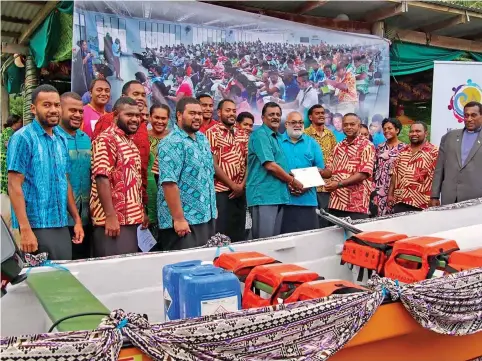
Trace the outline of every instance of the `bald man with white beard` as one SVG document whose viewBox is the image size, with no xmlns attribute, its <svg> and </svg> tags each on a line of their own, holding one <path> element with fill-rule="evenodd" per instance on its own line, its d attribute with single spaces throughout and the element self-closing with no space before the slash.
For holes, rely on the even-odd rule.
<svg viewBox="0 0 482 361">
<path fill-rule="evenodd" d="M 288 114 L 285 124 L 286 126 L 286 131 L 281 138 L 281 147 L 288 161 L 289 169 L 291 170 L 300 168 L 317 167 L 322 176 L 326 177 L 325 165 L 322 150 L 318 143 L 311 137 L 304 133 L 304 122 L 301 113 L 297 112 L 292 112 Z M 289 203 L 285 206 L 282 225 L 281 234 L 286 233 L 299 232 L 318 228 L 319 224 L 316 212 L 317 203 L 316 187 L 304 188 L 301 192 L 293 190 L 291 192 Z"/>
</svg>

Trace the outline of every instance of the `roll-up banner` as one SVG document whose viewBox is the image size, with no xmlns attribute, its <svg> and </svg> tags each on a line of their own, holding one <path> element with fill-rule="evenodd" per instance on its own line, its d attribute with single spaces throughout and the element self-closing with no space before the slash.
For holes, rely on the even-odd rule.
<svg viewBox="0 0 482 361">
<path fill-rule="evenodd" d="M 431 127 L 431 142 L 439 147 L 441 138 L 449 131 L 455 129 L 464 127 L 464 105 L 472 101 L 481 102 L 482 98 L 482 63 L 478 62 L 435 61 L 434 66 Z"/>
<path fill-rule="evenodd" d="M 389 45 L 386 40 L 373 36 L 334 31 L 194 1 L 166 2 L 134 1 L 75 1 L 74 17 L 72 90 L 83 96 L 84 102 L 89 102 L 89 86 L 94 78 L 106 78 L 111 84 L 110 107 L 121 95 L 121 90 L 126 81 L 137 79 L 145 86 L 149 105 L 162 103 L 167 104 L 174 110 L 176 102 L 183 97 L 209 93 L 214 99 L 214 108 L 224 97 L 236 101 L 238 112 L 249 111 L 255 115 L 256 124 L 261 124 L 261 109 L 266 102 L 275 101 L 283 105 L 283 115 L 295 109 L 307 117 L 308 109 L 315 104 L 323 104 L 331 113 L 326 117 L 329 126 L 334 114 L 356 112 L 367 125 L 374 119 L 382 119 L 388 115 L 389 101 Z"/>
</svg>

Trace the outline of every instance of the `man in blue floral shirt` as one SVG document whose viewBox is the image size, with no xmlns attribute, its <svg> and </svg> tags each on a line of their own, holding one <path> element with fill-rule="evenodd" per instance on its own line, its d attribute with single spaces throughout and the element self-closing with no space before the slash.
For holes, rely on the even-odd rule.
<svg viewBox="0 0 482 361">
<path fill-rule="evenodd" d="M 7 154 L 8 188 L 11 199 L 13 214 L 12 218 L 13 228 L 19 228 L 21 237 L 20 248 L 26 253 L 47 252 L 50 260 L 70 260 L 72 256 L 72 243 L 82 243 L 84 236 L 82 222 L 76 207 L 72 190 L 69 180 L 70 164 L 67 143 L 57 127 L 59 123 L 61 111 L 60 98 L 56 89 L 50 85 L 41 85 L 32 92 L 32 99 L 31 110 L 35 117 L 32 122 L 15 133 L 10 140 Z M 75 222 L 73 230 L 75 235 L 71 238 L 67 227 L 68 223 L 67 210 Z"/>
<path fill-rule="evenodd" d="M 90 226 L 89 204 L 91 188 L 91 141 L 88 135 L 80 129 L 83 117 L 83 105 L 81 97 L 77 93 L 71 92 L 62 94 L 61 99 L 62 115 L 59 128 L 60 133 L 67 141 L 71 167 L 70 180 L 75 201 L 76 207 L 80 215 L 86 236 L 81 244 L 73 244 L 72 255 L 73 259 L 83 259 L 91 257 Z M 69 232 L 73 235 L 74 220 L 70 216 L 68 220 Z"/>
<path fill-rule="evenodd" d="M 158 154 L 160 167 L 159 176 L 158 209 L 159 237 L 158 242 L 164 250 L 177 250 L 202 246 L 215 233 L 216 203 L 216 197 L 214 185 L 214 163 L 209 143 L 205 135 L 198 131 L 202 123 L 202 109 L 198 100 L 186 96 L 177 103 L 176 112 L 177 125 L 171 133 L 159 143 Z"/>
</svg>

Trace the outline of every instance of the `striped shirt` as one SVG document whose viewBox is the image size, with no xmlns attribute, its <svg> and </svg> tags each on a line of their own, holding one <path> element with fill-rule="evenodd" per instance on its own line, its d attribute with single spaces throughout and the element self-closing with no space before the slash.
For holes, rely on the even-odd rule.
<svg viewBox="0 0 482 361">
<path fill-rule="evenodd" d="M 230 180 L 237 184 L 241 184 L 246 174 L 247 162 L 247 155 L 248 149 L 247 147 L 249 136 L 244 130 L 234 127 L 230 131 L 224 124 L 220 122 L 208 129 L 205 134 L 209 141 L 213 155 L 217 156 L 219 167 L 223 170 Z M 216 178 L 215 181 L 215 188 L 216 192 L 220 192 L 231 191 L 228 186 Z"/>
<path fill-rule="evenodd" d="M 393 167 L 394 183 L 394 204 L 402 203 L 423 209 L 428 208 L 435 168 L 438 156 L 438 148 L 429 142 L 425 142 L 417 152 L 413 153 L 410 145 L 406 145 L 399 153 Z"/>
<path fill-rule="evenodd" d="M 144 214 L 142 198 L 141 160 L 139 150 L 130 138 L 115 124 L 107 129 L 96 138 L 92 144 L 92 189 L 90 201 L 90 209 L 93 224 L 99 226 L 105 225 L 106 215 L 100 201 L 95 180 L 96 176 L 104 176 L 108 178 L 111 186 L 112 202 L 118 218 L 120 225 L 133 225 L 142 223 Z"/>
<path fill-rule="evenodd" d="M 14 133 L 9 142 L 7 154 L 7 165 L 8 171 L 20 173 L 25 176 L 22 188 L 25 200 L 27 217 L 32 228 L 54 228 L 67 226 L 68 222 L 67 213 L 67 204 L 68 182 L 67 175 L 70 171 L 70 163 L 67 142 L 60 134 L 58 128 L 54 126 L 52 137 L 47 133 L 36 119 L 31 123 Z M 12 222 L 13 228 L 19 228 L 18 219 L 12 213 Z"/>
<path fill-rule="evenodd" d="M 372 143 L 367 139 L 358 136 L 350 144 L 346 139 L 336 145 L 333 154 L 328 163 L 327 168 L 332 171 L 332 180 L 338 182 L 347 179 L 357 173 L 366 173 L 369 177 L 361 182 L 353 185 L 337 189 L 330 194 L 329 208 L 349 212 L 368 214 L 370 197 L 372 189 L 372 178 L 374 166 L 375 154 L 375 149 Z"/>
</svg>

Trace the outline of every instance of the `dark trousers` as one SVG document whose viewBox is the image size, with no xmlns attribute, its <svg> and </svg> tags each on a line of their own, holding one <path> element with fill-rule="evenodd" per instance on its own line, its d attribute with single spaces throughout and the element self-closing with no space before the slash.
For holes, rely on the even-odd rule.
<svg viewBox="0 0 482 361">
<path fill-rule="evenodd" d="M 92 256 L 92 243 L 91 241 L 92 237 L 93 229 L 91 225 L 83 225 L 84 234 L 84 238 L 82 244 L 76 244 L 72 243 L 72 259 L 75 260 L 91 258 Z M 72 239 L 74 236 L 73 226 L 69 226 L 69 232 Z"/>
<path fill-rule="evenodd" d="M 281 228 L 281 234 L 299 232 L 316 229 L 319 227 L 318 217 L 316 213 L 316 207 L 304 206 L 296 206 L 288 205 L 284 206 L 283 217 Z"/>
<path fill-rule="evenodd" d="M 94 257 L 102 257 L 126 254 L 138 252 L 137 231 L 138 225 L 120 225 L 120 235 L 116 237 L 112 237 L 105 235 L 105 227 L 101 226 L 95 226 L 93 233 L 93 241 Z"/>
<path fill-rule="evenodd" d="M 49 260 L 72 260 L 72 239 L 71 239 L 68 227 L 60 227 L 58 228 L 34 228 L 32 230 L 36 237 L 38 242 L 38 250 L 36 254 L 47 252 Z"/>
<path fill-rule="evenodd" d="M 398 203 L 394 205 L 393 209 L 393 213 L 416 212 L 418 212 L 422 211 L 422 209 L 414 206 L 403 203 Z"/>
<path fill-rule="evenodd" d="M 330 197 L 330 193 L 328 192 L 317 192 L 318 209 L 322 209 L 326 211 L 328 210 L 328 206 Z M 329 222 L 325 219 L 321 217 L 318 216 L 319 228 L 324 228 L 330 226 L 330 222 Z"/>
<path fill-rule="evenodd" d="M 246 199 L 244 195 L 240 197 L 232 199 L 229 199 L 230 191 L 226 192 L 220 192 L 216 193 L 217 214 L 216 225 L 216 233 L 220 233 L 228 236 L 232 242 L 244 241 L 245 237 L 246 213 Z"/>
<path fill-rule="evenodd" d="M 212 219 L 208 222 L 196 225 L 190 225 L 191 232 L 183 237 L 179 237 L 173 228 L 163 229 L 159 229 L 158 234 L 159 239 L 156 248 L 161 248 L 165 251 L 181 250 L 186 249 L 204 246 L 211 237 L 215 235 L 215 220 Z"/>
<path fill-rule="evenodd" d="M 369 218 L 369 215 L 367 214 L 355 212 L 351 212 L 338 210 L 329 208 L 328 211 L 330 214 L 336 217 L 341 218 L 349 217 L 353 220 L 365 219 Z"/>
<path fill-rule="evenodd" d="M 284 205 L 262 205 L 260 206 L 256 206 L 250 207 L 250 211 L 252 218 L 252 239 L 266 238 L 278 235 L 281 233 L 281 228 L 283 217 Z"/>
</svg>

